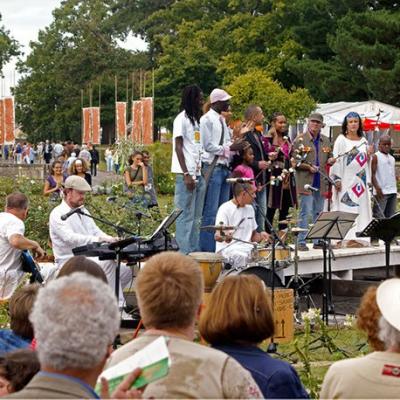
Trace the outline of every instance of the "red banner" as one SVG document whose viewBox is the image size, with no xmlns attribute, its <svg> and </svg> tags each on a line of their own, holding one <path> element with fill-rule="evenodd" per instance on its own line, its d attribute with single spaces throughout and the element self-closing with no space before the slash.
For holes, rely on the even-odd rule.
<svg viewBox="0 0 400 400">
<path fill-rule="evenodd" d="M 142 133 L 143 125 L 142 127 L 143 122 L 142 115 L 142 102 L 140 101 L 134 101 L 133 100 L 131 114 L 132 112 L 132 125 L 131 138 L 134 143 L 141 144 L 142 142 Z"/>
<path fill-rule="evenodd" d="M 14 143 L 15 139 L 15 117 L 14 102 L 14 98 L 12 97 L 8 97 L 3 99 L 4 105 L 4 142 L 7 143 Z"/>
<path fill-rule="evenodd" d="M 153 98 L 151 97 L 146 97 L 148 98 L 143 98 L 141 99 L 142 103 L 143 115 L 143 143 L 144 145 L 148 145 L 153 143 Z"/>
<path fill-rule="evenodd" d="M 91 115 L 90 108 L 83 108 L 82 111 L 82 116 L 83 120 L 82 127 L 82 143 L 88 144 L 87 143 L 91 142 Z"/>
<path fill-rule="evenodd" d="M 100 107 L 82 108 L 83 116 L 82 139 L 82 143 L 100 144 L 101 140 L 100 129 Z"/>
<path fill-rule="evenodd" d="M 393 126 L 395 131 L 400 131 L 400 124 L 394 124 L 394 126 Z"/>
<path fill-rule="evenodd" d="M 4 143 L 5 136 L 4 133 L 4 102 L 1 98 L 0 100 L 0 144 L 3 145 Z"/>
<path fill-rule="evenodd" d="M 380 121 L 376 121 L 372 119 L 365 118 L 363 122 L 363 130 L 366 131 L 371 131 L 376 129 L 377 126 L 380 129 L 390 129 L 391 125 L 390 123 Z"/>
<path fill-rule="evenodd" d="M 127 103 L 125 102 L 116 102 L 116 138 L 121 139 L 125 139 L 126 137 L 127 126 L 126 125 L 126 115 Z"/>
</svg>

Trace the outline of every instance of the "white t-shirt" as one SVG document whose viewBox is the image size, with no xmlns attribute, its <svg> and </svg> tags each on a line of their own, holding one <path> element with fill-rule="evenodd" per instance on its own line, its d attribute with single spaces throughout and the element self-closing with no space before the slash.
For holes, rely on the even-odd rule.
<svg viewBox="0 0 400 400">
<path fill-rule="evenodd" d="M 6 298 L 13 293 L 14 286 L 18 283 L 18 279 L 23 275 L 23 271 L 21 269 L 21 250 L 19 250 L 10 245 L 9 240 L 13 234 L 17 234 L 24 235 L 25 227 L 22 220 L 10 213 L 2 212 L 0 214 L 0 298 Z"/>
<path fill-rule="evenodd" d="M 200 128 L 197 122 L 193 126 L 190 120 L 186 115 L 185 111 L 178 114 L 173 123 L 173 151 L 171 169 L 171 173 L 183 173 L 175 149 L 175 140 L 178 136 L 183 138 L 183 152 L 187 169 L 190 175 L 200 176 L 201 172 L 201 161 L 202 147 L 200 139 Z"/>
<path fill-rule="evenodd" d="M 254 230 L 256 230 L 257 226 L 254 209 L 250 204 L 243 207 L 237 207 L 231 199 L 230 201 L 224 203 L 219 207 L 215 221 L 217 226 L 221 222 L 225 225 L 229 225 L 238 227 L 233 236 L 239 239 L 247 241 L 251 241 L 251 237 Z M 223 242 L 216 242 L 216 252 L 220 251 L 229 245 L 229 243 Z"/>
<path fill-rule="evenodd" d="M 375 153 L 377 160 L 377 165 L 376 178 L 381 189 L 383 194 L 393 194 L 397 193 L 397 184 L 395 170 L 395 161 L 394 157 L 390 154 L 385 154 L 379 151 Z"/>
</svg>

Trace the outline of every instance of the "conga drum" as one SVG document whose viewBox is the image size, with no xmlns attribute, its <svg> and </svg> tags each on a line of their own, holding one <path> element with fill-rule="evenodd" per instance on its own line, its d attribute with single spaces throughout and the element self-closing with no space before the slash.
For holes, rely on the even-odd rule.
<svg viewBox="0 0 400 400">
<path fill-rule="evenodd" d="M 196 260 L 199 264 L 202 271 L 204 281 L 205 291 L 207 293 L 211 292 L 217 281 L 222 269 L 223 263 L 224 258 L 220 255 L 215 253 L 203 252 L 195 252 L 188 255 Z"/>
</svg>

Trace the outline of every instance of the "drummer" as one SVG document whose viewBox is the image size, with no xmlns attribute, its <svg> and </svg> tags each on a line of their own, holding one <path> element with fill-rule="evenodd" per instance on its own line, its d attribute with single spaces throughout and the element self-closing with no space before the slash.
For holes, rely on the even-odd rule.
<svg viewBox="0 0 400 400">
<path fill-rule="evenodd" d="M 269 240 L 269 234 L 264 231 L 260 232 L 256 232 L 257 226 L 254 209 L 251 205 L 255 198 L 255 194 L 256 190 L 251 183 L 235 183 L 233 186 L 233 199 L 224 203 L 219 207 L 216 218 L 216 225 L 221 224 L 235 227 L 233 230 L 225 231 L 227 230 L 216 231 L 215 238 L 216 242 L 216 252 L 221 254 L 234 268 L 244 268 L 250 260 L 252 251 L 256 247 L 256 243 Z"/>
</svg>

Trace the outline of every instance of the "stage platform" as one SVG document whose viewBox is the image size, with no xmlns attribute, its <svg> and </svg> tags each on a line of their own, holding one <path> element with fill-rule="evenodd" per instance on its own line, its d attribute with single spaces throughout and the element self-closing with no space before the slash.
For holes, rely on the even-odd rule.
<svg viewBox="0 0 400 400">
<path fill-rule="evenodd" d="M 353 271 L 357 270 L 381 267 L 385 268 L 385 248 L 383 244 L 378 247 L 370 246 L 372 247 L 337 249 L 333 250 L 335 260 L 332 259 L 332 270 L 335 279 L 340 279 L 353 280 Z M 299 252 L 299 275 L 309 275 L 323 273 L 323 254 L 321 249 L 312 249 L 312 245 L 309 245 L 310 250 L 307 252 Z M 400 265 L 400 246 L 396 245 L 391 245 L 390 263 L 391 269 Z M 294 275 L 294 266 L 292 262 L 288 267 L 284 269 L 284 277 Z M 294 252 L 291 253 L 293 258 Z"/>
</svg>

